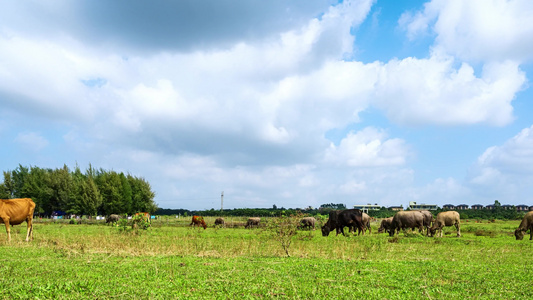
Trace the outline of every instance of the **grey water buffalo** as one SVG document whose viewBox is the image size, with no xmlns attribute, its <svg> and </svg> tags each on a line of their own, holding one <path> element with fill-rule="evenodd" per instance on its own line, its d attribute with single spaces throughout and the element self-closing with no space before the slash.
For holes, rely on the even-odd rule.
<svg viewBox="0 0 533 300">
<path fill-rule="evenodd" d="M 519 226 L 515 231 L 514 233 L 516 238 L 516 240 L 522 240 L 527 230 L 530 230 L 530 240 L 533 240 L 533 211 L 529 211 L 524 217 L 521 222 Z"/>
<path fill-rule="evenodd" d="M 362 214 L 363 230 L 364 231 L 366 231 L 367 228 L 369 232 L 370 235 L 371 233 L 371 227 L 370 222 L 371 222 L 373 218 L 372 218 L 367 214 L 363 212 Z M 363 233 L 364 235 L 364 232 Z"/>
<path fill-rule="evenodd" d="M 245 227 L 246 228 L 250 228 L 254 226 L 258 227 L 260 223 L 260 218 L 256 217 L 253 217 L 248 219 L 246 224 Z"/>
<path fill-rule="evenodd" d="M 390 218 L 386 218 L 381 221 L 380 226 L 378 229 L 378 233 L 383 233 L 383 232 L 387 233 L 391 233 L 390 232 L 392 228 L 392 223 L 393 217 L 388 217 Z"/>
<path fill-rule="evenodd" d="M 423 214 L 424 218 L 424 224 L 423 224 L 426 229 L 426 236 L 429 235 L 429 231 L 431 226 L 434 219 L 433 214 L 430 212 L 426 210 L 420 210 L 419 212 Z"/>
<path fill-rule="evenodd" d="M 396 213 L 392 220 L 391 225 L 391 230 L 388 232 L 391 237 L 395 235 L 395 233 L 408 228 L 418 228 L 420 232 L 423 232 L 424 220 L 424 215 L 417 211 L 401 211 Z"/>
<path fill-rule="evenodd" d="M 214 226 L 219 225 L 223 226 L 225 225 L 225 221 L 224 218 L 220 217 L 216 219 L 214 224 L 216 225 Z"/>
<path fill-rule="evenodd" d="M 113 224 L 114 223 L 118 222 L 120 218 L 120 216 L 116 214 L 113 214 L 109 215 L 106 219 L 106 224 L 111 223 Z"/>
<path fill-rule="evenodd" d="M 351 227 L 355 226 L 358 230 L 363 231 L 362 212 L 358 209 L 349 209 L 345 210 L 330 211 L 329 218 L 325 225 L 321 228 L 323 236 L 328 236 L 331 231 L 336 230 L 336 234 L 342 233 L 344 236 L 344 227 Z"/>
<path fill-rule="evenodd" d="M 29 198 L 20 198 L 16 199 L 0 199 L 0 221 L 5 224 L 8 240 L 8 242 L 11 241 L 10 229 L 12 225 L 18 225 L 26 221 L 27 225 L 27 230 L 26 241 L 29 241 L 30 237 L 33 241 L 33 215 L 35 207 L 35 203 Z"/>
<path fill-rule="evenodd" d="M 307 228 L 315 230 L 316 219 L 313 217 L 305 217 L 300 220 L 301 225 L 299 226 L 303 229 L 304 228 Z"/>
<path fill-rule="evenodd" d="M 438 237 L 439 233 L 441 238 L 443 234 L 442 231 L 443 227 L 448 226 L 455 226 L 457 230 L 457 237 L 461 237 L 460 230 L 460 216 L 458 212 L 454 211 L 447 211 L 445 212 L 440 212 L 437 216 L 434 222 L 432 227 L 430 229 L 430 236 L 434 236 L 436 231 L 438 231 L 437 235 Z"/>
</svg>

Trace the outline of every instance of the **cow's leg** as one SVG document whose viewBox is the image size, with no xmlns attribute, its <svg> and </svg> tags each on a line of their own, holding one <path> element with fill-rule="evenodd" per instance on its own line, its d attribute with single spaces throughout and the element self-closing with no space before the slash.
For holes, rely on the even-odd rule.
<svg viewBox="0 0 533 300">
<path fill-rule="evenodd" d="M 9 217 L 5 217 L 1 218 L 3 219 L 5 225 L 8 238 L 8 242 L 12 241 L 11 240 L 10 231 L 10 226 Z"/>
<path fill-rule="evenodd" d="M 31 240 L 33 240 L 33 229 L 32 218 L 29 218 L 26 220 L 27 224 L 27 232 L 26 241 L 28 242 L 31 235 Z"/>
<path fill-rule="evenodd" d="M 457 237 L 460 237 L 461 236 L 460 231 L 460 225 L 458 221 L 455 225 L 455 226 L 457 230 Z"/>
</svg>

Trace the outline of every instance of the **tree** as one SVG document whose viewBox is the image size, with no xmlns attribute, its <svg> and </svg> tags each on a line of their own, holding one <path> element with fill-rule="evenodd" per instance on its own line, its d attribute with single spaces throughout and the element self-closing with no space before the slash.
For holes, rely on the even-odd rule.
<svg viewBox="0 0 533 300">
<path fill-rule="evenodd" d="M 110 172 L 106 172 L 103 170 L 101 170 L 96 178 L 96 182 L 98 189 L 100 192 L 103 200 L 101 208 L 101 212 L 106 215 L 113 214 L 117 214 L 124 213 L 124 206 L 122 200 L 122 183 L 118 174 L 114 171 Z"/>
</svg>

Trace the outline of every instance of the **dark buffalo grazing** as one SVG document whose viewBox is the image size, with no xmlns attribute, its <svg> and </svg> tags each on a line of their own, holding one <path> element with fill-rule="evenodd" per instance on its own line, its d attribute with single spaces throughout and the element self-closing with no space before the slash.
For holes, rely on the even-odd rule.
<svg viewBox="0 0 533 300">
<path fill-rule="evenodd" d="M 331 231 L 336 230 L 336 236 L 340 233 L 344 235 L 344 227 L 354 227 L 363 232 L 362 212 L 358 209 L 349 209 L 345 210 L 330 211 L 329 218 L 325 225 L 321 228 L 323 236 L 328 236 Z"/>
<path fill-rule="evenodd" d="M 395 235 L 396 232 L 400 233 L 400 230 L 404 230 L 410 228 L 415 229 L 413 228 L 418 228 L 420 232 L 423 232 L 424 220 L 424 216 L 418 211 L 401 211 L 397 212 L 393 218 L 391 225 L 391 230 L 388 232 L 391 237 Z"/>
<path fill-rule="evenodd" d="M 300 226 L 303 230 L 303 228 L 307 228 L 315 230 L 316 219 L 313 217 L 305 217 L 301 219 L 300 223 L 302 224 Z"/>
<path fill-rule="evenodd" d="M 516 240 L 522 240 L 527 230 L 530 230 L 530 240 L 533 240 L 533 211 L 531 211 L 526 214 L 520 224 L 519 227 L 515 230 L 514 235 L 515 233 Z"/>
<path fill-rule="evenodd" d="M 460 230 L 460 216 L 458 212 L 454 211 L 448 211 L 444 212 L 440 212 L 437 216 L 436 219 L 433 224 L 433 225 L 430 229 L 430 236 L 434 236 L 436 231 L 438 231 L 437 237 L 438 236 L 440 232 L 440 237 L 442 237 L 443 233 L 442 232 L 443 227 L 448 226 L 455 226 L 457 230 L 457 237 L 461 237 Z"/>
<path fill-rule="evenodd" d="M 384 232 L 389 234 L 392 229 L 392 223 L 393 217 L 390 217 L 382 220 L 379 228 L 378 229 L 378 233 L 382 233 Z"/>
<path fill-rule="evenodd" d="M 14 225 L 18 225 L 26 221 L 27 225 L 27 230 L 26 241 L 29 241 L 30 237 L 33 241 L 33 223 L 32 223 L 35 204 L 30 198 L 20 198 L 16 199 L 4 199 L 0 200 L 0 220 L 5 224 L 8 240 L 8 242 L 11 241 L 10 228 Z"/>
<path fill-rule="evenodd" d="M 364 235 L 365 233 L 368 228 L 369 234 L 371 234 L 371 227 L 370 223 L 373 219 L 373 218 L 369 216 L 369 215 L 363 212 L 362 212 L 363 232 Z M 358 229 L 354 226 L 353 226 L 349 228 L 349 232 L 354 232 Z M 358 235 L 362 234 L 361 233 L 361 230 L 358 230 Z"/>
<path fill-rule="evenodd" d="M 193 216 L 191 221 L 190 226 L 193 225 L 194 227 L 199 226 L 197 227 L 201 226 L 205 229 L 204 230 L 207 228 L 207 224 L 205 222 L 203 217 L 201 216 Z"/>
<path fill-rule="evenodd" d="M 106 219 L 106 224 L 109 223 L 113 223 L 111 224 L 118 222 L 120 218 L 120 216 L 116 214 L 113 214 L 109 215 Z"/>
<path fill-rule="evenodd" d="M 260 218 L 256 217 L 253 217 L 248 219 L 246 224 L 245 227 L 246 228 L 250 228 L 254 226 L 258 227 L 260 223 Z"/>
<path fill-rule="evenodd" d="M 224 218 L 220 217 L 216 219 L 214 224 L 216 225 L 214 226 L 218 225 L 223 226 L 225 225 L 225 221 Z"/>
</svg>

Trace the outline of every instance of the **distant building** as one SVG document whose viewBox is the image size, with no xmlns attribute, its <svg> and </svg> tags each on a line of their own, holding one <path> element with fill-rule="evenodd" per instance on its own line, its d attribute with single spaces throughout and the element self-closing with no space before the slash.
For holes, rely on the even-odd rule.
<svg viewBox="0 0 533 300">
<path fill-rule="evenodd" d="M 470 207 L 468 205 L 464 204 L 460 204 L 456 206 L 456 209 L 459 210 L 466 210 Z"/>
<path fill-rule="evenodd" d="M 364 212 L 367 212 L 371 210 L 380 210 L 381 208 L 382 207 L 376 204 L 372 205 L 373 204 L 367 204 L 365 205 L 353 205 L 354 209 L 359 209 Z"/>
<path fill-rule="evenodd" d="M 443 204 L 443 209 L 448 210 L 455 210 L 455 205 L 449 204 L 445 204 L 444 206 Z"/>
<path fill-rule="evenodd" d="M 479 210 L 483 209 L 484 206 L 480 204 L 475 204 L 471 206 L 471 209 L 475 210 Z"/>
<path fill-rule="evenodd" d="M 389 210 L 396 211 L 401 211 L 405 210 L 403 208 L 403 206 L 392 206 L 388 207 Z"/>
<path fill-rule="evenodd" d="M 487 205 L 486 204 L 485 209 L 488 209 L 493 210 L 495 207 L 496 206 L 492 204 L 491 205 Z"/>
<path fill-rule="evenodd" d="M 517 205 L 516 208 L 517 211 L 528 211 L 530 207 L 527 205 L 523 205 L 524 204 L 520 205 Z"/>
<path fill-rule="evenodd" d="M 510 210 L 514 209 L 514 206 L 512 205 L 506 205 L 508 204 L 500 206 L 505 210 Z"/>
<path fill-rule="evenodd" d="M 533 211 L 533 206 L 530 206 L 529 209 L 531 211 Z"/>
<path fill-rule="evenodd" d="M 409 209 L 412 210 L 434 210 L 438 209 L 437 205 L 435 204 L 424 204 L 426 203 L 418 204 L 412 200 L 410 203 L 409 201 Z"/>
</svg>

